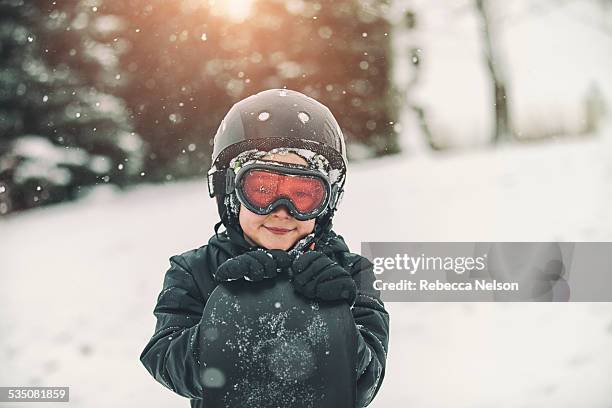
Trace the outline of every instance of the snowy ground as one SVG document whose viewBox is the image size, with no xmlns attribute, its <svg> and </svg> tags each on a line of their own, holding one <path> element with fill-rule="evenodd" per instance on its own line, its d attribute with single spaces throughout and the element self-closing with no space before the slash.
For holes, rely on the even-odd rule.
<svg viewBox="0 0 612 408">
<path fill-rule="evenodd" d="M 154 330 L 153 306 L 161 287 L 169 256 L 203 244 L 211 234 L 216 212 L 203 181 L 157 186 L 142 186 L 122 195 L 101 189 L 80 202 L 32 211 L 0 221 L 0 341 L 0 385 L 70 386 L 72 407 L 186 407 L 189 403 L 152 380 L 137 358 Z M 455 155 L 414 158 L 403 156 L 351 165 L 349 186 L 335 228 L 357 253 L 361 241 L 409 240 L 520 241 L 556 240 L 583 241 L 612 240 L 612 135 L 610 131 L 597 138 L 488 149 Z M 612 304 L 497 304 L 387 303 L 392 319 L 387 377 L 373 407 L 611 407 L 612 342 Z"/>
</svg>

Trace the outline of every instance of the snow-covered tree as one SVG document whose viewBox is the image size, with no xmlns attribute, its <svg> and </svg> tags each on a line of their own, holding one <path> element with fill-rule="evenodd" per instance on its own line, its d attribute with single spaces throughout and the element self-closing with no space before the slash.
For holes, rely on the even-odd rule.
<svg viewBox="0 0 612 408">
<path fill-rule="evenodd" d="M 101 183 L 124 185 L 139 175 L 144 145 L 140 138 L 133 130 L 123 101 L 111 94 L 122 74 L 118 70 L 117 59 L 121 44 L 107 45 L 102 41 L 112 27 L 112 17 L 99 15 L 99 0 L 36 1 L 24 0 L 0 0 L 0 182 L 3 186 L 0 198 L 0 213 L 73 198 L 77 196 L 81 187 Z"/>
<path fill-rule="evenodd" d="M 249 16 L 239 22 L 217 11 L 222 2 L 198 1 L 133 0 L 128 2 L 117 0 L 105 0 L 103 10 L 122 19 L 124 26 L 118 38 L 128 44 L 129 51 L 121 56 L 121 65 L 126 72 L 127 85 L 121 93 L 131 110 L 137 129 L 151 147 L 151 152 L 146 161 L 146 174 L 152 178 L 160 180 L 205 173 L 209 166 L 212 138 L 223 116 L 234 102 L 264 89 L 285 87 L 303 92 L 330 106 L 342 126 L 349 145 L 357 143 L 367 146 L 370 155 L 394 154 L 398 149 L 394 127 L 396 120 L 396 102 L 388 73 L 390 67 L 389 54 L 390 27 L 385 17 L 386 1 L 379 0 L 361 1 L 354 0 L 309 2 L 303 1 L 253 0 Z"/>
</svg>

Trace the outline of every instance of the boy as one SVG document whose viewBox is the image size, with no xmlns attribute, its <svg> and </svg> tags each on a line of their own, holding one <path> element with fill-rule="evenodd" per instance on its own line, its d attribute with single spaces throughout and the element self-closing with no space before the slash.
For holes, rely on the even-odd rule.
<svg viewBox="0 0 612 408">
<path fill-rule="evenodd" d="M 155 333 L 141 354 L 140 360 L 155 379 L 178 394 L 191 399 L 191 407 L 203 408 L 200 372 L 200 352 L 198 338 L 203 309 L 209 296 L 219 282 L 240 279 L 255 281 L 274 278 L 280 271 L 291 270 L 294 290 L 307 298 L 321 301 L 345 301 L 350 306 L 358 335 L 357 360 L 357 407 L 367 406 L 378 392 L 384 376 L 388 344 L 389 316 L 372 285 L 374 278 L 371 262 L 350 252 L 343 239 L 332 230 L 332 219 L 342 194 L 346 172 L 346 156 L 343 136 L 339 126 L 329 109 L 317 101 L 298 92 L 284 89 L 273 89 L 258 93 L 235 104 L 225 116 L 215 136 L 211 169 L 208 178 L 211 197 L 216 197 L 220 220 L 207 245 L 170 258 L 171 268 L 166 272 L 163 288 L 154 311 L 157 321 Z M 226 230 L 217 232 L 222 224 Z"/>
</svg>

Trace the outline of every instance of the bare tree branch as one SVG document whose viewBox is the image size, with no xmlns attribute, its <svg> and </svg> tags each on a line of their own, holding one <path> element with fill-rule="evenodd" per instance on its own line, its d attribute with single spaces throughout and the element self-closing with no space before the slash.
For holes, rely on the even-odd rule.
<svg viewBox="0 0 612 408">
<path fill-rule="evenodd" d="M 488 0 L 475 0 L 475 4 L 482 23 L 482 28 L 481 32 L 483 45 L 483 50 L 494 93 L 495 128 L 492 137 L 492 142 L 497 143 L 503 140 L 511 138 L 508 102 L 505 81 L 502 71 L 501 65 L 501 60 L 495 52 L 500 48 L 494 44 L 494 35 L 489 14 L 488 5 Z"/>
</svg>

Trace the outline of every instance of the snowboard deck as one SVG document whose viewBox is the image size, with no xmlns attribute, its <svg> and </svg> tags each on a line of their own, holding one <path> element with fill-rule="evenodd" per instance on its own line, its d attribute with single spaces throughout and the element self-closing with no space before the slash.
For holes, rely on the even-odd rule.
<svg viewBox="0 0 612 408">
<path fill-rule="evenodd" d="M 286 408 L 354 408 L 356 398 L 356 329 L 349 306 L 344 302 L 319 302 L 307 299 L 296 293 L 288 277 L 281 275 L 275 279 L 253 282 L 238 280 L 217 285 L 206 304 L 200 329 L 201 375 L 203 386 L 203 406 L 209 408 Z"/>
</svg>

